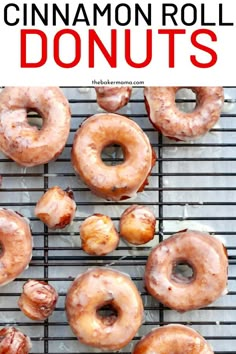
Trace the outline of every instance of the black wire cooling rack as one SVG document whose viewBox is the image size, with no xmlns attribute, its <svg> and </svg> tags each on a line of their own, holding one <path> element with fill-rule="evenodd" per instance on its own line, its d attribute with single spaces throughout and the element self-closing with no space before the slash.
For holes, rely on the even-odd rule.
<svg viewBox="0 0 236 354">
<path fill-rule="evenodd" d="M 33 258 L 28 269 L 16 280 L 0 289 L 0 327 L 14 325 L 30 336 L 33 344 L 32 353 L 54 354 L 65 353 L 71 354 L 100 353 L 79 343 L 71 332 L 66 320 L 64 309 L 64 302 L 67 289 L 76 275 L 94 266 L 109 266 L 130 274 L 140 291 L 145 306 L 145 318 L 142 327 L 130 345 L 123 349 L 122 353 L 130 354 L 134 343 L 153 328 L 170 323 L 179 323 L 188 325 L 198 330 L 212 345 L 215 353 L 222 354 L 236 353 L 236 193 L 236 87 L 225 87 L 225 103 L 220 122 L 204 137 L 196 141 L 185 143 L 168 140 L 152 128 L 144 108 L 142 89 L 134 89 L 130 104 L 120 112 L 132 118 L 144 129 L 157 153 L 158 159 L 150 178 L 150 183 L 137 198 L 118 203 L 105 201 L 92 195 L 86 187 L 75 175 L 70 163 L 70 152 L 75 131 L 85 118 L 99 111 L 92 88 L 82 88 L 62 87 L 70 102 L 72 113 L 72 120 L 70 137 L 63 153 L 58 160 L 47 165 L 33 168 L 21 168 L 1 154 L 0 159 L 0 173 L 2 177 L 2 184 L 0 190 L 0 207 L 9 208 L 19 211 L 30 219 L 34 240 Z M 219 237 L 226 243 L 229 255 L 229 270 L 228 293 L 207 308 L 182 314 L 177 313 L 164 307 L 149 296 L 143 286 L 143 273 L 148 253 L 153 245 L 177 231 L 186 228 L 193 228 L 206 230 Z M 105 257 L 94 257 L 86 255 L 81 249 L 79 241 L 79 225 L 85 217 L 95 212 L 102 212 L 110 215 L 117 225 L 121 214 L 126 207 L 138 203 L 149 206 L 155 212 L 158 224 L 153 244 L 140 247 L 131 247 L 121 242 L 116 251 Z M 34 217 L 34 205 L 45 190 L 54 185 L 59 185 L 65 189 L 68 185 L 73 189 L 78 209 L 73 225 L 62 231 L 51 231 Z M 30 278 L 45 279 L 57 288 L 60 298 L 54 313 L 46 322 L 33 322 L 26 318 L 16 305 L 24 282 Z M 182 90 L 176 100 L 180 108 L 190 109 L 196 99 Z M 104 160 L 108 163 L 116 163 L 122 159 L 115 147 L 106 153 Z"/>
</svg>

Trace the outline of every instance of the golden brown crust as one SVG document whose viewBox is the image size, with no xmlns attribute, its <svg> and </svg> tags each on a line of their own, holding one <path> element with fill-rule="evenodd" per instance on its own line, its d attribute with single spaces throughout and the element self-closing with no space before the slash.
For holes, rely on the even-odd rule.
<svg viewBox="0 0 236 354">
<path fill-rule="evenodd" d="M 65 227 L 72 222 L 75 215 L 76 209 L 76 204 L 73 198 L 73 194 L 72 194 L 71 190 L 67 191 L 63 191 L 60 187 L 54 186 L 49 189 L 39 200 L 36 205 L 35 210 L 35 215 L 51 229 L 61 229 Z"/>
<path fill-rule="evenodd" d="M 104 87 L 98 86 L 100 87 L 95 87 L 97 98 L 98 105 L 105 110 L 109 112 L 115 112 L 120 109 L 127 104 L 130 98 L 132 90 L 132 87 L 124 87 L 126 86 L 118 87 L 107 87 L 109 86 Z"/>
<path fill-rule="evenodd" d="M 196 93 L 196 100 L 197 102 L 196 107 L 193 112 L 187 113 L 181 112 L 177 107 L 175 103 L 175 98 L 176 92 L 182 87 L 145 87 L 144 91 L 146 108 L 151 122 L 156 129 L 166 136 L 178 140 L 182 140 L 186 141 L 197 138 L 205 134 L 215 125 L 219 118 L 224 101 L 224 93 L 222 87 L 189 87 L 192 91 Z"/>
<path fill-rule="evenodd" d="M 25 270 L 29 263 L 31 259 L 32 255 L 32 238 L 30 228 L 28 223 L 25 218 L 21 216 L 17 213 L 11 210 L 4 209 L 0 209 L 0 243 L 2 250 L 0 256 L 0 286 L 4 285 L 15 279 L 18 276 Z"/>
<path fill-rule="evenodd" d="M 228 259 L 223 244 L 217 239 L 206 233 L 195 231 L 187 231 L 178 233 L 167 239 L 154 248 L 149 255 L 145 271 L 145 284 L 149 293 L 159 301 L 170 308 L 182 312 L 200 308 L 208 305 L 225 293 L 227 282 Z M 185 263 L 191 266 L 193 270 L 193 275 L 191 279 L 177 277 L 173 272 L 174 267 L 180 263 Z"/>
<path fill-rule="evenodd" d="M 115 114 L 98 114 L 85 120 L 82 125 L 75 134 L 72 151 L 72 165 L 83 181 L 87 184 L 91 191 L 97 195 L 106 199 L 118 201 L 122 199 L 131 197 L 135 195 L 143 185 L 150 173 L 153 163 L 153 151 L 147 136 L 136 123 L 126 117 Z M 101 159 L 101 153 L 104 148 L 115 143 L 122 147 L 124 154 L 124 162 L 119 165 L 113 166 L 106 166 Z"/>
<path fill-rule="evenodd" d="M 18 305 L 23 313 L 28 317 L 33 320 L 37 320 L 42 321 L 48 318 L 53 312 L 57 303 L 58 295 L 55 289 L 49 284 L 43 281 L 32 280 L 28 280 L 23 287 L 23 292 L 20 297 L 18 301 Z"/>
<path fill-rule="evenodd" d="M 132 205 L 124 211 L 122 215 L 120 221 L 120 236 L 124 238 L 127 241 L 132 244 L 139 245 L 144 244 L 148 242 L 153 239 L 155 232 L 156 219 L 154 215 L 150 209 L 146 207 L 139 205 Z"/>
<path fill-rule="evenodd" d="M 44 164 L 56 158 L 62 151 L 66 143 L 70 129 L 70 108 L 67 100 L 61 90 L 57 87 L 6 87 L 0 94 L 0 148 L 5 154 L 19 164 L 27 167 Z M 27 113 L 30 110 L 38 111 L 43 120 L 43 126 L 40 130 L 28 124 Z"/>
<path fill-rule="evenodd" d="M 131 279 L 126 275 L 120 272 L 107 268 L 94 268 L 80 275 L 72 284 L 67 294 L 66 301 L 66 310 L 68 321 L 74 333 L 80 342 L 98 348 L 105 350 L 119 350 L 129 343 L 135 335 L 142 322 L 143 310 L 143 306 L 142 301 L 137 289 Z M 105 306 L 110 305 L 117 313 L 117 318 L 115 315 L 111 316 L 102 317 L 96 312 Z"/>
<path fill-rule="evenodd" d="M 91 255 L 105 255 L 115 250 L 118 245 L 119 241 L 119 236 L 112 221 L 110 217 L 102 214 L 95 214 L 90 216 L 84 220 L 80 227 L 80 235 L 82 243 L 82 249 L 87 253 Z"/>
<path fill-rule="evenodd" d="M 28 354 L 32 346 L 31 342 L 29 337 L 25 335 L 14 327 L 5 327 L 0 330 L 0 353 L 3 354 Z"/>
<path fill-rule="evenodd" d="M 133 354 L 164 354 L 168 353 L 183 354 L 214 354 L 210 346 L 202 336 L 194 330 L 192 328 L 178 324 L 176 325 L 173 324 L 161 327 L 153 330 L 140 340 L 136 345 L 132 353 Z"/>
</svg>

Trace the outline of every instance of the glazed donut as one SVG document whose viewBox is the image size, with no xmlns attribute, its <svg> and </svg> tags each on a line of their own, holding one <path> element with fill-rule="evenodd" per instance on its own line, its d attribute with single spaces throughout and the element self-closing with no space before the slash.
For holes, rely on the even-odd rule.
<svg viewBox="0 0 236 354">
<path fill-rule="evenodd" d="M 55 308 L 58 299 L 58 295 L 55 289 L 49 284 L 43 281 L 32 280 L 28 280 L 23 287 L 23 292 L 20 297 L 18 301 L 18 305 L 22 312 L 28 317 L 33 320 L 43 321 L 49 317 L 53 312 Z"/>
<path fill-rule="evenodd" d="M 137 288 L 128 276 L 120 272 L 107 268 L 97 268 L 89 270 L 76 278 L 72 284 L 67 294 L 66 301 L 66 308 L 67 318 L 72 330 L 77 337 L 79 341 L 90 346 L 111 351 L 121 349 L 129 343 L 135 335 L 141 325 L 143 316 L 143 304 Z M 105 307 L 109 306 L 116 314 L 106 316 L 102 316 L 97 312 Z"/>
<path fill-rule="evenodd" d="M 57 87 L 6 87 L 0 94 L 0 148 L 2 152 L 20 165 L 28 167 L 43 164 L 57 158 L 62 151 L 66 143 L 70 129 L 70 110 L 68 102 L 61 90 Z M 32 110 L 38 112 L 42 118 L 43 122 L 41 130 L 34 126 L 29 125 L 27 118 L 27 112 Z"/>
<path fill-rule="evenodd" d="M 80 235 L 82 243 L 82 249 L 87 253 L 91 255 L 105 255 L 115 250 L 119 242 L 119 236 L 112 221 L 110 217 L 102 214 L 95 214 L 90 216 L 84 220 L 80 227 Z"/>
<path fill-rule="evenodd" d="M 5 327 L 0 330 L 0 353 L 5 354 L 28 354 L 32 346 L 31 342 L 29 337 L 25 335 L 14 327 Z"/>
<path fill-rule="evenodd" d="M 222 87 L 189 87 L 196 95 L 196 106 L 193 112 L 187 113 L 180 111 L 175 104 L 175 98 L 176 92 L 182 87 L 145 87 L 144 92 L 146 108 L 151 122 L 156 129 L 166 136 L 173 139 L 186 141 L 200 137 L 205 134 L 215 125 L 219 118 L 224 101 L 224 93 Z"/>
<path fill-rule="evenodd" d="M 150 209 L 146 207 L 139 205 L 132 205 L 124 211 L 121 217 L 120 222 L 120 236 L 130 243 L 135 245 L 139 245 L 144 244 L 148 242 L 154 238 L 155 232 L 156 219 L 154 215 Z"/>
<path fill-rule="evenodd" d="M 30 228 L 28 223 L 25 218 L 13 211 L 12 210 L 0 209 L 0 277 L 0 286 L 4 285 L 12 281 L 18 276 L 27 268 L 32 256 L 32 238 Z"/>
<path fill-rule="evenodd" d="M 123 86 L 119 87 L 103 87 L 99 86 L 101 87 L 95 87 L 97 98 L 97 102 L 100 107 L 105 110 L 109 112 L 114 112 L 120 109 L 127 104 L 130 98 L 132 90 L 132 87 L 127 87 Z"/>
<path fill-rule="evenodd" d="M 75 135 L 72 150 L 72 163 L 73 167 L 93 193 L 108 200 L 113 200 L 117 201 L 135 196 L 136 192 L 142 191 L 147 183 L 147 179 L 156 160 L 155 154 L 151 146 L 148 138 L 138 125 L 128 118 L 114 114 L 97 114 L 85 120 Z M 122 147 L 124 155 L 124 163 L 114 166 L 108 166 L 104 164 L 101 158 L 101 154 L 104 148 L 113 144 L 118 144 Z"/>
<path fill-rule="evenodd" d="M 64 191 L 59 186 L 54 186 L 49 189 L 39 200 L 36 205 L 35 210 L 35 216 L 37 217 L 51 229 L 60 229 L 64 228 L 71 223 L 75 215 L 76 209 L 76 204 L 73 198 L 73 194 L 72 190 L 68 189 Z"/>
<path fill-rule="evenodd" d="M 178 233 L 162 242 L 152 250 L 148 258 L 145 271 L 145 285 L 147 290 L 152 296 L 165 305 L 170 308 L 181 312 L 201 308 L 213 302 L 219 297 L 225 293 L 227 284 L 227 276 L 228 262 L 226 249 L 219 240 L 205 233 L 194 231 L 187 231 Z M 180 264 L 187 264 L 192 268 L 193 274 L 190 278 L 181 276 L 175 273 L 175 267 Z"/>
<path fill-rule="evenodd" d="M 177 324 L 171 324 L 161 327 L 157 328 L 153 330 L 140 340 L 136 345 L 132 353 L 133 354 L 164 354 L 168 353 L 181 354 L 214 354 L 210 346 L 202 336 L 193 329 L 189 327 L 183 325 Z"/>
</svg>

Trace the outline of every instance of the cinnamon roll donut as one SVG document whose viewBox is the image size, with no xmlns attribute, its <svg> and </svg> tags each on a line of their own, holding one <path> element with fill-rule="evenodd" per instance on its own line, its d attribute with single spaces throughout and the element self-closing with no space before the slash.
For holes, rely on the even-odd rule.
<svg viewBox="0 0 236 354">
<path fill-rule="evenodd" d="M 165 354 L 169 353 L 180 354 L 214 354 L 210 346 L 202 336 L 193 329 L 189 327 L 183 325 L 177 324 L 171 324 L 153 330 L 140 340 L 136 345 L 132 353 L 133 354 Z"/>
<path fill-rule="evenodd" d="M 227 279 L 228 261 L 226 249 L 220 241 L 206 233 L 188 230 L 184 232 L 180 232 L 162 242 L 152 250 L 148 258 L 145 271 L 145 285 L 148 291 L 152 296 L 165 305 L 170 308 L 181 312 L 201 308 L 208 305 L 224 294 L 227 286 Z M 188 264 L 192 269 L 193 274 L 188 277 L 183 276 L 175 271 L 176 267 L 181 264 Z"/>
<path fill-rule="evenodd" d="M 80 176 L 94 194 L 105 199 L 117 201 L 135 196 L 137 192 L 142 191 L 147 183 L 147 179 L 156 161 L 156 155 L 150 144 L 149 139 L 139 126 L 133 121 L 123 116 L 115 114 L 97 114 L 85 120 L 75 135 L 72 150 L 72 164 L 75 170 Z M 113 144 L 117 144 L 122 147 L 124 155 L 124 162 L 118 165 L 113 166 L 109 166 L 104 163 L 101 158 L 101 154 L 104 148 Z"/>
<path fill-rule="evenodd" d="M 144 91 L 146 107 L 150 120 L 154 127 L 164 135 L 173 139 L 186 141 L 200 137 L 205 134 L 215 125 L 219 118 L 224 101 L 224 93 L 222 87 L 189 87 L 196 95 L 196 106 L 193 112 L 187 113 L 180 111 L 175 104 L 175 98 L 176 92 L 182 87 L 145 87 Z"/>
<path fill-rule="evenodd" d="M 32 256 L 32 238 L 30 228 L 28 223 L 24 217 L 15 212 L 11 210 L 4 209 L 0 209 L 0 286 L 4 285 L 12 281 L 18 276 L 27 268 Z"/>
<path fill-rule="evenodd" d="M 127 87 L 123 86 L 119 87 L 108 87 L 110 86 L 103 87 L 99 86 L 101 87 L 95 87 L 97 98 L 98 105 L 105 110 L 109 112 L 115 112 L 120 109 L 127 104 L 130 98 L 132 90 L 132 87 Z"/>
<path fill-rule="evenodd" d="M 66 143 L 70 129 L 70 111 L 69 104 L 63 93 L 58 87 L 8 87 L 3 89 L 0 95 L 0 148 L 2 152 L 20 165 L 28 167 L 44 164 L 57 158 L 62 151 Z M 38 112 L 44 122 L 40 131 L 36 126 L 32 126 L 28 123 L 27 116 L 27 112 L 32 110 Z"/>
<path fill-rule="evenodd" d="M 78 276 L 72 284 L 67 294 L 66 301 L 66 310 L 68 321 L 74 333 L 79 341 L 90 346 L 111 351 L 116 351 L 127 345 L 135 335 L 141 325 L 143 316 L 143 304 L 139 292 L 130 278 L 126 275 L 120 272 L 107 268 L 94 268 Z M 98 311 L 105 308 L 109 307 L 113 314 L 102 316 Z"/>
</svg>

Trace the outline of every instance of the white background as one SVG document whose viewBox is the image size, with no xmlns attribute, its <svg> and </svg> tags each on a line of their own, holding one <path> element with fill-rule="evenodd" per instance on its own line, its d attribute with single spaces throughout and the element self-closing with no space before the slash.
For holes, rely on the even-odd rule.
<svg viewBox="0 0 236 354">
<path fill-rule="evenodd" d="M 72 28 L 80 34 L 82 45 L 82 54 L 80 63 L 72 69 L 65 69 L 57 66 L 53 58 L 53 39 L 56 32 L 66 27 L 60 21 L 57 27 L 43 26 L 40 22 L 34 27 L 22 27 L 22 20 L 19 25 L 12 27 L 5 25 L 3 18 L 3 7 L 10 2 L 1 0 L 0 7 L 0 85 L 63 85 L 78 86 L 92 85 L 92 80 L 107 80 L 144 81 L 144 85 L 182 86 L 235 85 L 236 79 L 236 72 L 235 68 L 236 58 L 235 42 L 236 34 L 236 25 L 232 27 L 221 27 L 217 26 L 208 28 L 215 32 L 218 38 L 217 42 L 212 43 L 207 37 L 203 39 L 202 44 L 208 45 L 218 53 L 218 60 L 216 65 L 209 69 L 201 69 L 194 67 L 190 60 L 190 55 L 196 55 L 199 61 L 208 61 L 210 56 L 193 47 L 190 41 L 191 34 L 194 30 L 202 28 L 200 22 L 200 4 L 204 2 L 196 0 L 191 2 L 199 8 L 198 18 L 199 22 L 193 27 L 185 27 L 181 22 L 179 17 L 179 28 L 188 30 L 186 35 L 178 35 L 176 39 L 176 54 L 175 58 L 176 68 L 168 69 L 168 39 L 166 35 L 158 35 L 158 29 L 175 27 L 169 22 L 167 27 L 162 27 L 161 18 L 161 6 L 165 1 L 149 0 L 152 5 L 153 54 L 151 63 L 145 69 L 134 69 L 127 65 L 124 56 L 124 31 L 127 27 L 132 31 L 132 60 L 137 61 L 143 61 L 145 56 L 145 33 L 148 28 L 145 23 L 136 28 L 133 24 L 126 27 L 113 26 L 108 27 L 102 23 L 102 18 L 97 27 L 88 27 L 82 23 Z M 32 28 L 43 30 L 48 36 L 48 61 L 42 68 L 20 68 L 20 54 L 21 50 L 20 33 L 21 28 L 28 29 Z M 111 69 L 102 55 L 96 55 L 96 65 L 95 69 L 88 68 L 88 28 L 95 28 L 102 41 L 109 47 L 111 28 L 117 28 L 118 44 L 117 49 L 118 57 L 116 69 Z M 206 20 L 218 23 L 219 19 L 219 1 L 204 0 Z M 61 59 L 66 62 L 72 61 L 74 56 L 74 43 L 72 38 L 65 37 L 61 42 Z M 40 42 L 38 37 L 28 37 L 27 48 L 27 59 L 33 61 L 40 58 Z M 236 2 L 232 0 L 222 0 L 224 11 L 224 21 L 229 22 L 236 21 Z M 92 6 L 95 1 L 83 1 L 88 15 L 92 21 Z M 77 2 L 70 0 L 71 19 L 75 13 Z M 180 10 L 186 1 L 176 0 L 171 2 L 176 4 Z M 147 0 L 138 1 L 145 11 L 147 7 Z M 104 8 L 108 1 L 99 1 L 99 8 Z M 31 5 L 31 1 L 18 1 L 17 4 L 21 7 L 23 2 Z M 42 8 L 43 0 L 32 1 Z M 127 0 L 126 3 L 133 6 L 136 1 Z M 64 0 L 56 3 L 63 8 Z M 117 4 L 111 2 L 113 10 Z M 48 5 L 54 2 L 49 0 Z M 21 19 L 23 14 L 19 12 Z M 30 20 L 30 12 L 27 19 Z"/>
</svg>

